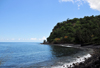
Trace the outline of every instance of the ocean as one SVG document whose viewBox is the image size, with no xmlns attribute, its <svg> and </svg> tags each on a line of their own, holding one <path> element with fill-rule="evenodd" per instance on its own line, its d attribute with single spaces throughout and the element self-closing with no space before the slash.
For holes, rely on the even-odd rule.
<svg viewBox="0 0 100 68">
<path fill-rule="evenodd" d="M 81 56 L 81 57 L 86 55 L 90 53 L 86 50 L 81 49 L 77 48 L 70 47 L 58 46 L 50 45 L 44 44 L 46 45 L 42 44 L 38 43 L 40 42 L 0 42 L 0 68 L 6 67 L 9 68 L 22 68 L 20 67 L 25 68 L 25 67 L 28 68 L 34 68 L 49 67 L 53 65 L 53 67 L 56 67 L 60 65 L 60 66 L 64 64 L 65 63 L 70 63 L 76 60 L 77 58 L 77 56 Z M 65 60 L 66 58 L 66 62 Z"/>
</svg>

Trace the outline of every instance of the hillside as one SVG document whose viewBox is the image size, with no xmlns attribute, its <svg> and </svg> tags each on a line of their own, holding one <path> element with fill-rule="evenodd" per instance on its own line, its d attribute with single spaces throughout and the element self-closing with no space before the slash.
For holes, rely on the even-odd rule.
<svg viewBox="0 0 100 68">
<path fill-rule="evenodd" d="M 92 16 L 94 15 L 90 16 L 86 16 L 83 18 L 77 18 L 71 19 L 67 19 L 67 21 L 65 21 L 57 23 L 57 25 L 55 26 L 50 34 L 51 35 L 47 38 L 47 42 L 56 44 L 63 43 L 63 44 L 66 43 L 81 44 L 100 44 L 100 15 L 96 16 Z"/>
</svg>

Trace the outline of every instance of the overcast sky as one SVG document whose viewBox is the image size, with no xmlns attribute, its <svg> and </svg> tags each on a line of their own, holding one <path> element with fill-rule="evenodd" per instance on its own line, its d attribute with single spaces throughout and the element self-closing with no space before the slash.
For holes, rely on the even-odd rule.
<svg viewBox="0 0 100 68">
<path fill-rule="evenodd" d="M 0 0 L 0 42 L 41 42 L 45 39 L 50 35 L 50 33 L 55 25 L 59 22 L 66 21 L 64 20 L 75 18 L 83 18 L 84 16 L 99 15 L 100 13 L 100 0 Z"/>
</svg>

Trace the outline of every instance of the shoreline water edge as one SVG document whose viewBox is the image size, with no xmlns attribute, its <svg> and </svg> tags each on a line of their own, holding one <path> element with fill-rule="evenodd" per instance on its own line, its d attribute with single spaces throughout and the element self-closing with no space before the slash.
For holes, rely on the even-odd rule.
<svg viewBox="0 0 100 68">
<path fill-rule="evenodd" d="M 72 44 L 46 44 L 49 45 L 60 46 L 67 47 L 71 47 L 78 48 L 86 50 L 87 50 L 91 51 L 87 54 L 83 56 L 79 57 L 77 57 L 76 61 L 69 63 L 65 63 L 60 66 L 61 65 L 57 66 L 45 67 L 41 67 L 43 68 L 99 68 L 100 66 L 99 62 L 100 64 L 100 54 L 99 56 L 100 52 L 100 45 L 95 45 L 97 46 L 92 45 L 82 46 L 80 44 L 76 45 Z"/>
</svg>

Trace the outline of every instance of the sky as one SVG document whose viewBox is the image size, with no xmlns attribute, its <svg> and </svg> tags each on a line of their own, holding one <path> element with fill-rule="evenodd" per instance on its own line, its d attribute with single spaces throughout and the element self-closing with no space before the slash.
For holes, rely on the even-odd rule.
<svg viewBox="0 0 100 68">
<path fill-rule="evenodd" d="M 59 22 L 66 21 L 69 17 L 69 19 L 78 18 L 83 18 L 84 16 L 99 15 L 100 13 L 100 0 L 0 0 L 0 42 L 41 42 L 47 38 L 50 34 L 51 33 L 54 26 Z"/>
</svg>

